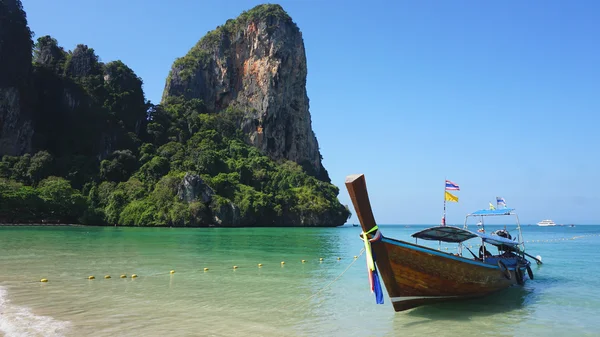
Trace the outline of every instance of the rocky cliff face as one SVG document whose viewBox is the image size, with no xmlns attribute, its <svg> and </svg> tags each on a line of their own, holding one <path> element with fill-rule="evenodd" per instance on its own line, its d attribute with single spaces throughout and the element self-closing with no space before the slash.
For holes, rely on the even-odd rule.
<svg viewBox="0 0 600 337">
<path fill-rule="evenodd" d="M 20 2 L 16 0 L 0 0 L 0 154 L 20 155 L 31 150 L 31 142 L 33 134 L 33 129 L 30 117 L 31 107 L 28 105 L 30 101 L 27 96 L 27 89 L 30 84 L 31 66 L 31 54 L 32 46 L 31 33 L 27 25 L 26 17 Z"/>
<path fill-rule="evenodd" d="M 141 79 L 120 60 L 102 64 L 92 48 L 82 44 L 67 53 L 52 36 L 41 36 L 33 46 L 20 0 L 0 0 L 0 186 L 0 218 L 12 221 L 77 221 L 87 224 L 115 224 L 145 226 L 340 226 L 346 221 L 350 213 L 338 200 L 339 189 L 330 183 L 326 170 L 322 167 L 317 140 L 312 130 L 306 88 L 306 61 L 301 33 L 280 6 L 259 6 L 206 35 L 189 54 L 175 62 L 166 86 L 164 104 L 156 106 L 145 100 Z M 47 187 L 55 197 L 49 200 Z"/>
<path fill-rule="evenodd" d="M 175 62 L 168 77 L 163 96 L 163 101 L 174 96 L 183 96 L 188 99 L 197 98 L 202 99 L 209 111 L 218 112 L 229 106 L 244 110 L 244 116 L 240 126 L 247 136 L 247 141 L 275 160 L 288 159 L 301 165 L 306 172 L 324 181 L 330 182 L 329 175 L 322 165 L 317 138 L 312 130 L 306 86 L 307 66 L 302 35 L 295 23 L 279 5 L 260 5 L 206 34 L 188 54 Z"/>
</svg>

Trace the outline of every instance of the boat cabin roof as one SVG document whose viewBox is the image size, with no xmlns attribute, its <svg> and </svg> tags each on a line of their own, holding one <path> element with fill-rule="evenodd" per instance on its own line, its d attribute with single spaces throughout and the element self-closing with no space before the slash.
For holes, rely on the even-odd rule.
<svg viewBox="0 0 600 337">
<path fill-rule="evenodd" d="M 458 243 L 470 239 L 478 236 L 473 232 L 456 227 L 452 226 L 435 226 L 412 234 L 412 238 L 413 237 L 420 239 L 438 241 Z"/>
<path fill-rule="evenodd" d="M 516 210 L 513 208 L 507 208 L 505 209 L 493 209 L 495 210 L 484 209 L 476 211 L 466 216 L 497 216 L 508 215 L 512 215 L 512 211 Z"/>
<path fill-rule="evenodd" d="M 453 243 L 459 243 L 477 237 L 481 238 L 485 242 L 497 246 L 501 245 L 512 246 L 518 245 L 518 242 L 496 235 L 492 235 L 479 232 L 474 232 L 454 226 L 435 226 L 412 234 L 412 237 L 419 239 L 438 241 Z"/>
</svg>

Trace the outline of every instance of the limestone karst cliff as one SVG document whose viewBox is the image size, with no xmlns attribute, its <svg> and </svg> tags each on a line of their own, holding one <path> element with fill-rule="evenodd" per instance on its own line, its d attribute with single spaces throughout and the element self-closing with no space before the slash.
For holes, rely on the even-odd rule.
<svg viewBox="0 0 600 337">
<path fill-rule="evenodd" d="M 245 113 L 240 126 L 247 136 L 247 141 L 275 160 L 288 159 L 300 164 L 308 173 L 324 181 L 330 181 L 327 171 L 323 166 L 317 139 L 312 129 L 308 98 L 306 89 L 307 63 L 302 35 L 298 27 L 280 5 L 263 4 L 255 7 L 207 34 L 183 57 L 174 62 L 165 86 L 163 100 L 170 96 L 183 96 L 188 99 L 197 98 L 202 100 L 209 111 L 216 112 L 232 105 Z"/>
<path fill-rule="evenodd" d="M 28 90 L 31 85 L 31 51 L 32 45 L 31 32 L 27 25 L 26 15 L 19 0 L 0 0 L 0 154 L 9 154 L 13 155 L 22 154 L 31 150 L 33 131 L 31 116 L 31 97 Z"/>
<path fill-rule="evenodd" d="M 97 225 L 158 226 L 340 226 L 348 219 L 349 209 L 338 201 L 339 189 L 330 183 L 328 175 L 322 166 L 317 141 L 312 131 L 305 86 L 306 61 L 300 32 L 280 6 L 259 6 L 206 36 L 191 54 L 177 61 L 168 81 L 163 103 L 155 105 L 145 99 L 141 79 L 120 60 L 103 63 L 92 48 L 80 43 L 68 52 L 52 36 L 40 36 L 34 44 L 20 0 L 0 0 L 0 222 L 65 222 Z"/>
</svg>

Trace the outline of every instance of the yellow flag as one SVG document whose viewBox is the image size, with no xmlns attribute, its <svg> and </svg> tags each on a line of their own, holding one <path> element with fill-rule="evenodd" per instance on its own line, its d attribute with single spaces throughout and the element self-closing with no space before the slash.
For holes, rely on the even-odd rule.
<svg viewBox="0 0 600 337">
<path fill-rule="evenodd" d="M 445 192 L 445 200 L 447 201 L 454 202 L 458 202 L 458 197 L 446 191 Z"/>
</svg>

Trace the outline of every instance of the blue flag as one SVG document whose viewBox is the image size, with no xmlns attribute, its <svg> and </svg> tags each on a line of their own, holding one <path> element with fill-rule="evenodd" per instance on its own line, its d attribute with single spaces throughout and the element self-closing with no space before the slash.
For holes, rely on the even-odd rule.
<svg viewBox="0 0 600 337">
<path fill-rule="evenodd" d="M 374 270 L 371 271 L 371 275 L 373 279 L 373 292 L 375 293 L 376 299 L 376 303 L 379 304 L 384 304 L 383 292 L 381 287 L 377 270 L 377 267 L 375 266 Z M 372 247 L 371 250 L 374 262 L 376 260 L 376 256 L 374 252 L 372 252 Z"/>
<path fill-rule="evenodd" d="M 372 271 L 374 279 L 374 291 L 376 298 L 376 303 L 379 304 L 384 304 L 384 300 L 383 293 L 379 280 L 379 276 L 378 275 L 377 270 L 373 271 Z"/>
</svg>

